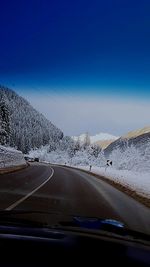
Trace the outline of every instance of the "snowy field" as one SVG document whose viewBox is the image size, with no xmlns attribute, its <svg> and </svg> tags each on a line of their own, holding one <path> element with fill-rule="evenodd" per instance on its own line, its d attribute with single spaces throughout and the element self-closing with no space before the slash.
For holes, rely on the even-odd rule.
<svg viewBox="0 0 150 267">
<path fill-rule="evenodd" d="M 106 169 L 103 167 L 92 167 L 91 173 L 92 172 L 96 174 L 104 176 L 111 180 L 123 185 L 127 188 L 134 191 L 139 195 L 143 196 L 150 199 L 150 173 L 144 173 L 134 172 L 126 170 L 116 170 L 111 167 L 109 167 Z M 79 166 L 78 168 L 89 171 L 89 166 Z M 76 166 L 75 166 L 76 168 L 78 167 Z"/>
<path fill-rule="evenodd" d="M 15 150 L 14 148 L 6 147 L 0 145 L 0 167 L 1 169 L 6 168 L 17 166 L 24 165 L 26 164 L 26 160 L 25 162 L 24 157 L 21 151 Z"/>
</svg>

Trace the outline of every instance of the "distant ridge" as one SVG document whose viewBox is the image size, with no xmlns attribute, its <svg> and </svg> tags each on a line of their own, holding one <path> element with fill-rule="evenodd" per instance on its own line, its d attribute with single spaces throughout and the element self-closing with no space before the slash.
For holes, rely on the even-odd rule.
<svg viewBox="0 0 150 267">
<path fill-rule="evenodd" d="M 88 136 L 90 137 L 91 144 L 95 143 L 99 143 L 99 141 L 105 141 L 109 140 L 109 141 L 111 140 L 113 141 L 119 138 L 117 137 L 107 133 L 100 133 L 92 136 Z M 72 136 L 72 137 L 76 142 L 79 138 L 81 142 L 83 142 L 85 138 L 86 134 L 82 134 L 78 136 Z"/>
<path fill-rule="evenodd" d="M 150 126 L 146 126 L 146 127 L 136 130 L 129 132 L 113 142 L 108 146 L 106 148 L 104 151 L 105 155 L 107 155 L 108 156 L 113 150 L 118 148 L 123 151 L 127 146 L 129 146 L 133 145 L 140 150 L 144 152 L 147 146 L 147 144 L 150 140 Z"/>
</svg>

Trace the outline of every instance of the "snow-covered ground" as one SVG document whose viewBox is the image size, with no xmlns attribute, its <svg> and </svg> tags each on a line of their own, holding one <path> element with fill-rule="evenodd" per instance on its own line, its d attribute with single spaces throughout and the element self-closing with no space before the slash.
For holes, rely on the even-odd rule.
<svg viewBox="0 0 150 267">
<path fill-rule="evenodd" d="M 111 180 L 116 182 L 134 191 L 138 194 L 145 197 L 150 199 L 150 173 L 141 173 L 125 170 L 118 170 L 114 169 L 111 167 L 107 167 L 107 169 L 106 169 L 103 167 L 92 167 L 91 173 L 92 172 L 96 174 L 104 176 Z M 78 168 L 89 171 L 89 166 L 79 166 Z M 75 166 L 76 168 L 78 167 L 76 166 Z"/>
<path fill-rule="evenodd" d="M 6 147 L 0 145 L 0 169 L 11 167 L 23 165 L 27 164 L 26 163 L 26 162 L 24 158 L 24 156 L 22 152 L 15 149 L 14 148 Z"/>
</svg>

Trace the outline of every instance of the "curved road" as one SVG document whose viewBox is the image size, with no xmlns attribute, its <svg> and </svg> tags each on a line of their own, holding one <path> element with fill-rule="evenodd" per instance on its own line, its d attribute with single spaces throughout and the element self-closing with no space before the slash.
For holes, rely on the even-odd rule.
<svg viewBox="0 0 150 267">
<path fill-rule="evenodd" d="M 65 167 L 45 165 L 39 163 L 33 164 L 28 168 L 9 174 L 4 174 L 0 176 L 0 209 L 10 210 L 15 209 L 31 210 L 47 212 L 60 212 L 67 215 L 69 214 L 90 217 L 109 218 L 119 220 L 125 223 L 129 227 L 135 230 L 144 232 L 150 234 L 150 209 L 139 203 L 129 196 L 110 185 L 100 179 L 98 179 L 91 175 L 81 171 Z"/>
</svg>

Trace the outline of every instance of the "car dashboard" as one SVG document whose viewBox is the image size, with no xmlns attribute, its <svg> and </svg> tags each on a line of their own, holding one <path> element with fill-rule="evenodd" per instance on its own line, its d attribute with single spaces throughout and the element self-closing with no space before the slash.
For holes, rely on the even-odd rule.
<svg viewBox="0 0 150 267">
<path fill-rule="evenodd" d="M 77 265 L 84 264 L 92 264 L 96 263 L 100 266 L 105 266 L 108 264 L 114 264 L 118 266 L 124 265 L 125 266 L 150 266 L 150 246 L 138 240 L 130 240 L 127 238 L 121 238 L 117 235 L 109 235 L 102 233 L 99 235 L 87 231 L 77 231 L 74 229 L 50 229 L 44 228 L 1 226 L 0 229 L 0 266 L 50 266 L 53 264 Z"/>
</svg>

